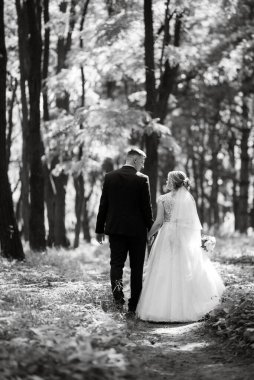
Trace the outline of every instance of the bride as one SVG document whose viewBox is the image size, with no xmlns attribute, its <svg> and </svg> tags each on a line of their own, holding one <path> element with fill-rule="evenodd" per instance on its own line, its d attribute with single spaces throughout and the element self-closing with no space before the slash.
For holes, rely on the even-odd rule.
<svg viewBox="0 0 254 380">
<path fill-rule="evenodd" d="M 148 235 L 149 240 L 159 230 L 149 256 L 145 278 L 142 291 L 136 311 L 138 317 L 143 320 L 159 322 L 174 322 L 197 321 L 210 311 L 220 302 L 220 298 L 225 288 L 221 279 L 210 261 L 201 248 L 201 231 L 202 227 L 199 220 L 194 199 L 188 190 L 190 185 L 189 180 L 182 171 L 171 171 L 168 175 L 167 183 L 168 193 L 158 198 L 157 217 Z"/>
</svg>

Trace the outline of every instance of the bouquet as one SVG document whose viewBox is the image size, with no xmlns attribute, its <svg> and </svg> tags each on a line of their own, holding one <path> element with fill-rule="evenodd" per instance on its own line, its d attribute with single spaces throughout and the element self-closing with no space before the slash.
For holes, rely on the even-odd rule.
<svg viewBox="0 0 254 380">
<path fill-rule="evenodd" d="M 213 252 L 216 242 L 216 238 L 214 236 L 204 235 L 201 238 L 201 248 L 203 248 L 206 252 L 211 253 Z"/>
</svg>

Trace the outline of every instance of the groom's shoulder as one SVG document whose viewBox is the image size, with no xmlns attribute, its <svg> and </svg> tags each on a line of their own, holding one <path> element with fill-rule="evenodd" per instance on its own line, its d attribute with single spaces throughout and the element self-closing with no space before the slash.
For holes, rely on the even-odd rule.
<svg viewBox="0 0 254 380">
<path fill-rule="evenodd" d="M 147 180 L 148 178 L 148 176 L 138 171 L 137 170 L 136 175 L 140 178 L 142 178 Z"/>
<path fill-rule="evenodd" d="M 105 174 L 105 179 L 109 179 L 113 177 L 117 176 L 121 173 L 121 169 L 116 169 L 114 170 L 113 170 Z"/>
<path fill-rule="evenodd" d="M 105 181 L 106 179 L 108 180 L 119 177 L 119 175 L 122 175 L 123 173 L 123 172 L 122 168 L 119 168 L 105 174 Z M 132 172 L 128 174 L 132 176 L 132 178 L 134 178 L 136 177 L 139 182 L 140 180 L 143 184 L 144 181 L 148 181 L 148 176 L 138 171 L 136 172 Z"/>
</svg>

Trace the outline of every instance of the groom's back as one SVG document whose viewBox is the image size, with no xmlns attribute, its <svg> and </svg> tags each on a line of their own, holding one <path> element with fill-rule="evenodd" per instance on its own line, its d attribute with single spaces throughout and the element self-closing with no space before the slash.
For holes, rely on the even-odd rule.
<svg viewBox="0 0 254 380">
<path fill-rule="evenodd" d="M 107 206 L 105 232 L 107 234 L 119 234 L 131 236 L 139 235 L 145 233 L 152 220 L 150 200 L 149 192 L 148 177 L 143 174 L 138 172 L 133 168 L 129 166 L 125 166 L 120 169 L 111 172 L 105 175 L 104 191 L 104 195 Z"/>
</svg>

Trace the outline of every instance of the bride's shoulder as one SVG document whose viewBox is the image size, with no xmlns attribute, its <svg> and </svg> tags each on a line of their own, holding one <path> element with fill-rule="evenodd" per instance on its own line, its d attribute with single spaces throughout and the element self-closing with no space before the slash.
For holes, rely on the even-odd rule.
<svg viewBox="0 0 254 380">
<path fill-rule="evenodd" d="M 171 192 L 168 193 L 160 195 L 157 199 L 157 202 L 164 202 L 170 199 L 172 196 Z"/>
</svg>

